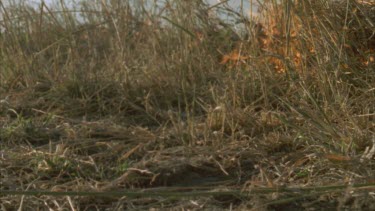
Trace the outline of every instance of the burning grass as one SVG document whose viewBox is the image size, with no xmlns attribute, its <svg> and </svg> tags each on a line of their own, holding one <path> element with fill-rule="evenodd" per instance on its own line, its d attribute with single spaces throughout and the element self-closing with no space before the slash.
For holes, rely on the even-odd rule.
<svg viewBox="0 0 375 211">
<path fill-rule="evenodd" d="M 294 1 L 278 4 L 266 0 L 257 18 L 234 17 L 246 23 L 240 31 L 217 16 L 214 10 L 226 8 L 224 3 L 211 8 L 200 1 L 176 1 L 157 6 L 150 10 L 138 1 L 104 1 L 100 4 L 85 2 L 80 8 L 55 10 L 42 3 L 38 9 L 22 5 L 4 7 L 0 2 L 2 15 L 0 41 L 0 141 L 1 193 L 2 209 L 9 210 L 19 208 L 27 210 L 44 209 L 100 210 L 107 209 L 234 209 L 238 210 L 281 209 L 374 209 L 374 156 L 375 152 L 374 89 L 375 81 L 374 60 L 374 5 L 360 1 Z"/>
</svg>

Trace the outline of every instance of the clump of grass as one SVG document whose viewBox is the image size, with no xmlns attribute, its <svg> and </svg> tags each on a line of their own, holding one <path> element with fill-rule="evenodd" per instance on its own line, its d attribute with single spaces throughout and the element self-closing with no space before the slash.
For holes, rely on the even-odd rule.
<svg viewBox="0 0 375 211">
<path fill-rule="evenodd" d="M 357 1 L 286 1 L 278 4 L 273 1 L 265 1 L 256 17 L 247 17 L 229 8 L 225 3 L 210 6 L 201 1 L 177 1 L 152 4 L 132 0 L 126 1 L 95 2 L 83 1 L 77 8 L 68 8 L 62 0 L 58 8 L 53 8 L 43 3 L 36 8 L 23 4 L 6 6 L 0 2 L 1 18 L 0 27 L 0 147 L 2 192 L 11 191 L 39 190 L 85 192 L 130 190 L 138 197 L 124 199 L 117 195 L 97 198 L 85 193 L 61 198 L 57 196 L 33 196 L 23 197 L 1 194 L 5 209 L 23 208 L 28 209 L 92 209 L 131 209 L 171 208 L 179 206 L 183 209 L 270 209 L 318 207 L 328 205 L 341 209 L 373 209 L 367 186 L 373 186 L 374 148 L 374 94 L 375 74 L 374 70 L 373 5 Z M 241 28 L 219 16 L 219 11 L 226 11 L 236 21 L 244 23 Z M 303 190 L 303 194 L 290 188 L 301 188 L 307 186 L 316 187 L 319 191 Z M 153 190 L 160 190 L 163 197 L 156 197 Z M 150 191 L 141 198 L 139 190 Z M 192 191 L 189 196 L 180 192 Z M 285 186 L 285 191 L 274 191 Z M 258 194 L 242 194 L 253 191 Z"/>
</svg>

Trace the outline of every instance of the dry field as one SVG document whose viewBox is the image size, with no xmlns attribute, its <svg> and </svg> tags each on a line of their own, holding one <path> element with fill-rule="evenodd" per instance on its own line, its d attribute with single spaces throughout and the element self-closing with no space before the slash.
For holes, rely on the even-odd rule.
<svg viewBox="0 0 375 211">
<path fill-rule="evenodd" d="M 224 4 L 208 5 L 199 0 L 175 1 L 152 5 L 137 0 L 85 1 L 77 8 L 67 7 L 63 0 L 57 9 L 42 4 L 35 8 L 25 4 L 5 5 L 0 1 L 0 171 L 0 210 L 314 210 L 375 210 L 375 6 L 372 1 L 336 0 L 281 1 L 280 5 L 271 0 L 263 2 L 256 17 L 245 17 Z M 228 20 L 217 14 L 221 11 L 227 12 Z"/>
</svg>

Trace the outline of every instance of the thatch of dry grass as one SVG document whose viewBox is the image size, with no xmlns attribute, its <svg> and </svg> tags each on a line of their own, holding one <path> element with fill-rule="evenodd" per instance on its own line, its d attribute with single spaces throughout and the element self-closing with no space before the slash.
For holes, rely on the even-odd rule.
<svg viewBox="0 0 375 211">
<path fill-rule="evenodd" d="M 0 1 L 0 10 L 2 14 L 0 38 L 0 128 L 1 208 L 5 210 L 21 209 L 28 210 L 61 209 L 84 210 L 158 209 L 199 210 L 213 209 L 258 210 L 303 209 L 308 208 L 374 210 L 375 99 L 374 42 L 374 4 L 358 1 L 284 1 L 280 5 L 266 0 L 257 17 L 246 18 L 220 4 L 210 8 L 201 1 L 171 1 L 152 9 L 139 1 L 121 1 L 83 2 L 80 8 L 51 8 L 42 3 L 38 9 L 23 5 L 4 6 Z M 234 19 L 245 23 L 241 33 L 234 25 L 219 18 L 214 11 L 220 8 L 231 12 Z"/>
</svg>

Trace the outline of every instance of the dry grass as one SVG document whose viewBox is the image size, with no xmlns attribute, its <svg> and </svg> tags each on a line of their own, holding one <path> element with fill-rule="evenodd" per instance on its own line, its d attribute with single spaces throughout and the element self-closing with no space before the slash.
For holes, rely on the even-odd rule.
<svg viewBox="0 0 375 211">
<path fill-rule="evenodd" d="M 374 4 L 354 1 L 292 1 L 278 5 L 269 0 L 265 2 L 258 16 L 247 21 L 243 33 L 236 30 L 235 26 L 220 19 L 214 11 L 226 4 L 211 8 L 199 1 L 172 1 L 151 10 L 139 0 L 101 3 L 86 2 L 79 8 L 52 8 L 42 5 L 37 9 L 23 5 L 4 6 L 0 1 L 0 8 L 3 18 L 0 22 L 0 130 L 1 208 L 5 210 L 67 209 L 76 210 L 168 209 L 183 210 L 232 209 L 236 210 L 329 209 L 375 210 L 374 195 L 375 114 L 374 27 Z M 53 191 L 54 193 L 40 194 L 21 191 Z M 64 196 L 53 194 L 68 191 Z"/>
</svg>

